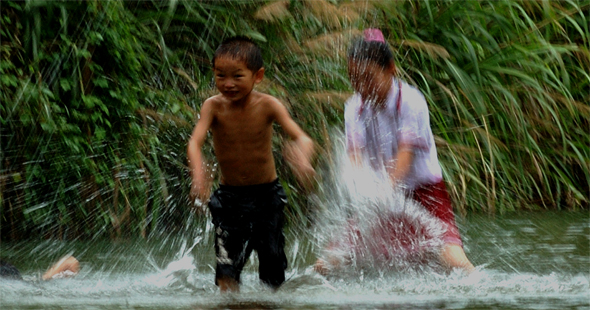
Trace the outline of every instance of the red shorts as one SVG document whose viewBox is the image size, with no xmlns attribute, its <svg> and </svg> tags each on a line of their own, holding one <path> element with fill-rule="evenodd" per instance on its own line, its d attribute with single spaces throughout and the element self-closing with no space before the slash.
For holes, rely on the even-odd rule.
<svg viewBox="0 0 590 310">
<path fill-rule="evenodd" d="M 442 180 L 435 184 L 422 186 L 414 190 L 410 196 L 413 199 L 420 203 L 434 216 L 440 219 L 446 225 L 446 232 L 444 235 L 443 241 L 447 244 L 453 244 L 461 246 L 463 245 L 460 236 L 459 231 L 456 224 L 450 197 L 447 191 L 445 183 Z"/>
<path fill-rule="evenodd" d="M 371 218 L 368 227 L 365 218 L 363 223 L 359 223 L 359 219 L 355 217 L 349 219 L 345 226 L 343 235 L 338 235 L 328 243 L 326 250 L 338 256 L 342 256 L 355 259 L 358 264 L 366 261 L 372 264 L 383 262 L 410 262 L 414 261 L 421 262 L 428 258 L 430 254 L 437 253 L 441 245 L 448 244 L 463 245 L 456 224 L 450 198 L 443 181 L 438 183 L 418 188 L 406 198 L 414 200 L 422 204 L 430 215 L 428 220 L 417 213 L 398 213 L 394 212 L 381 214 L 375 218 Z M 441 230 L 432 229 L 437 226 Z M 437 221 L 434 225 L 432 221 Z"/>
</svg>

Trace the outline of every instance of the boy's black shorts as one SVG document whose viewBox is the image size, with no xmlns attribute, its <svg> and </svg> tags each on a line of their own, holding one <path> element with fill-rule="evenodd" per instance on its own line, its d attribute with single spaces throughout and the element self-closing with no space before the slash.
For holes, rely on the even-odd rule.
<svg viewBox="0 0 590 310">
<path fill-rule="evenodd" d="M 209 204 L 216 235 L 215 248 L 217 261 L 216 272 L 216 281 L 223 277 L 231 277 L 239 283 L 241 272 L 252 251 L 256 249 L 259 260 L 259 278 L 268 285 L 277 288 L 284 282 L 287 263 L 284 247 L 285 242 L 283 233 L 284 215 L 283 210 L 288 198 L 278 179 L 270 183 L 246 186 L 233 186 L 221 185 L 212 195 Z"/>
</svg>

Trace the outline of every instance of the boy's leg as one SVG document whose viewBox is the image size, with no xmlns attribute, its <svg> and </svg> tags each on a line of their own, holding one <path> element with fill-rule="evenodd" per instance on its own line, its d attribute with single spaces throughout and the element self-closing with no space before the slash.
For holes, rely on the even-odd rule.
<svg viewBox="0 0 590 310">
<path fill-rule="evenodd" d="M 218 287 L 219 287 L 221 292 L 231 292 L 238 293 L 239 291 L 239 283 L 233 278 L 225 276 L 220 277 L 215 279 Z"/>
<path fill-rule="evenodd" d="M 283 210 L 287 200 L 286 195 L 281 185 L 277 183 L 269 194 L 272 198 L 269 203 L 271 205 L 265 206 L 266 212 L 264 216 L 265 220 L 256 224 L 255 231 L 256 238 L 255 245 L 259 259 L 259 277 L 261 281 L 275 289 L 277 289 L 285 280 L 285 271 L 287 267 L 287 259 L 284 252 L 285 240 L 283 232 L 284 220 L 284 214 Z"/>
<path fill-rule="evenodd" d="M 283 233 L 283 216 L 282 212 L 279 214 L 275 214 L 264 231 L 259 231 L 259 238 L 257 244 L 257 250 L 259 261 L 259 277 L 262 282 L 276 289 L 285 281 L 285 271 L 287 267 L 287 259 L 284 251 L 285 241 Z M 261 230 L 264 228 L 260 226 Z"/>
<path fill-rule="evenodd" d="M 219 286 L 221 291 L 239 291 L 240 275 L 244 266 L 252 251 L 252 246 L 250 240 L 252 233 L 252 228 L 251 223 L 245 221 L 243 217 L 238 215 L 223 207 L 221 202 L 230 200 L 224 198 L 229 193 L 217 190 L 211 198 L 209 205 L 215 227 L 215 241 L 216 267 L 215 284 Z"/>
<path fill-rule="evenodd" d="M 215 253 L 216 251 L 216 267 L 215 284 L 219 286 L 221 291 L 239 291 L 240 275 L 245 264 L 253 248 L 249 245 L 250 231 L 231 229 L 225 229 L 220 226 L 216 226 Z"/>
</svg>

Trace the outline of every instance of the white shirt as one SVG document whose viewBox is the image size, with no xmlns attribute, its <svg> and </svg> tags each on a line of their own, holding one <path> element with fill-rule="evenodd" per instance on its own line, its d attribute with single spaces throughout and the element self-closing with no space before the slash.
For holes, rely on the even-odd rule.
<svg viewBox="0 0 590 310">
<path fill-rule="evenodd" d="M 347 100 L 345 107 L 345 128 L 347 140 L 347 147 L 349 151 L 355 148 L 359 149 L 375 170 L 379 170 L 391 165 L 397 154 L 398 146 L 402 142 L 413 146 L 414 158 L 407 176 L 403 183 L 407 189 L 412 190 L 422 185 L 434 184 L 442 180 L 442 172 L 438 159 L 432 131 L 430 127 L 428 106 L 421 92 L 409 84 L 394 79 L 386 101 L 385 108 L 377 110 L 367 103 L 363 104 L 360 94 L 356 93 Z M 398 106 L 399 88 L 401 84 L 401 99 Z"/>
</svg>

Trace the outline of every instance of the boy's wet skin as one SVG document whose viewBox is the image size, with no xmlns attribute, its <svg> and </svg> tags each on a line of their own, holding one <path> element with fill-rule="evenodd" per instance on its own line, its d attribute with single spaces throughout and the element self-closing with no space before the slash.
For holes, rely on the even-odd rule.
<svg viewBox="0 0 590 310">
<path fill-rule="evenodd" d="M 271 114 L 274 109 L 269 105 L 276 104 L 270 96 L 254 91 L 248 92 L 254 85 L 262 80 L 264 68 L 255 73 L 247 69 L 243 62 L 225 57 L 216 60 L 215 70 L 216 84 L 221 94 L 211 98 L 212 108 L 211 113 L 214 117 L 211 126 L 216 155 L 221 170 L 223 184 L 236 186 L 267 183 L 276 179 L 276 171 L 272 153 L 272 121 L 275 117 Z"/>
<path fill-rule="evenodd" d="M 250 71 L 242 61 L 226 57 L 221 57 L 215 61 L 215 73 L 216 85 L 221 93 L 206 100 L 202 107 L 201 118 L 194 131 L 200 130 L 209 122 L 213 139 L 215 153 L 221 172 L 221 184 L 237 186 L 268 183 L 277 178 L 275 164 L 272 152 L 272 124 L 275 120 L 289 136 L 295 137 L 293 143 L 304 145 L 306 149 L 313 149 L 313 142 L 306 136 L 290 117 L 285 107 L 275 97 L 252 90 L 253 86 L 262 80 L 264 73 L 263 67 L 256 72 Z M 291 155 L 291 164 L 297 167 L 296 176 L 300 175 L 303 182 L 308 182 L 315 172 L 307 160 L 300 158 L 296 155 Z M 289 145 L 286 149 L 290 154 L 299 152 Z M 206 201 L 208 195 L 200 195 L 201 200 Z M 201 141 L 196 141 L 199 147 L 205 142 Z M 303 153 L 311 153 L 305 149 Z"/>
<path fill-rule="evenodd" d="M 284 281 L 284 269 L 287 263 L 284 253 L 283 218 L 283 208 L 287 201 L 285 193 L 278 179 L 272 149 L 273 122 L 277 123 L 291 140 L 285 144 L 284 155 L 295 176 L 303 186 L 308 186 L 313 180 L 315 173 L 310 161 L 314 151 L 314 143 L 293 120 L 284 105 L 275 97 L 252 90 L 254 86 L 262 81 L 264 74 L 261 54 L 253 42 L 245 38 L 238 37 L 227 40 L 218 48 L 213 59 L 213 67 L 216 86 L 220 93 L 206 100 L 201 108 L 200 116 L 189 142 L 187 152 L 192 179 L 191 195 L 209 206 L 216 229 L 216 283 L 222 291 L 238 291 L 240 274 L 251 251 L 257 250 L 260 262 L 259 271 L 261 280 L 275 289 Z M 209 191 L 211 177 L 201 151 L 210 130 L 212 135 L 214 152 L 221 172 L 220 186 L 210 198 Z"/>
</svg>

